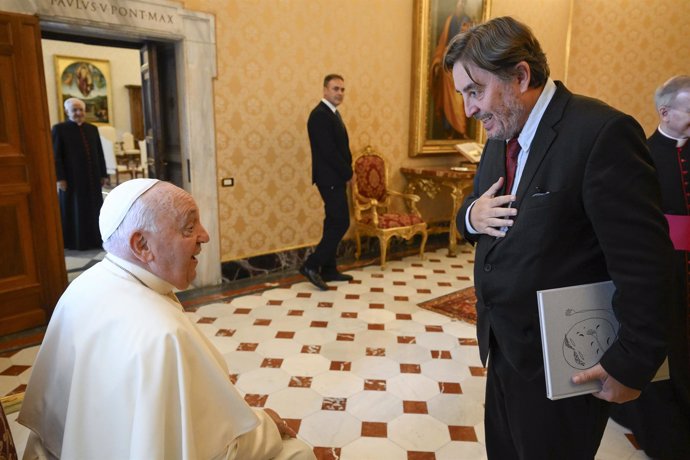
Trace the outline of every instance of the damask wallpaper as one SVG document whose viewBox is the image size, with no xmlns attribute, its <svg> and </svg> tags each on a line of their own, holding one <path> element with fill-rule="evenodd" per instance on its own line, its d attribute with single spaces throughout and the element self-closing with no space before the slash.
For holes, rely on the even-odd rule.
<svg viewBox="0 0 690 460">
<path fill-rule="evenodd" d="M 589 0 L 574 2 L 572 32 L 572 44 L 569 63 L 568 82 L 571 90 L 598 98 L 635 117 L 642 125 L 648 135 L 652 133 L 658 124 L 653 98 L 654 90 L 670 77 L 679 73 L 690 74 L 690 40 L 687 33 L 690 14 L 690 2 L 686 0 L 656 0 L 652 1 L 634 0 Z"/>
<path fill-rule="evenodd" d="M 214 85 L 216 136 L 218 176 L 209 180 L 234 177 L 235 187 L 219 187 L 219 208 L 221 260 L 226 261 L 316 244 L 320 236 L 323 213 L 317 190 L 310 183 L 310 156 L 306 125 L 308 114 L 321 97 L 323 75 L 334 72 L 345 76 L 346 98 L 340 109 L 350 134 L 353 154 L 370 144 L 379 149 L 390 163 L 393 183 L 398 188 L 404 187 L 404 180 L 397 171 L 399 166 L 446 165 L 458 163 L 455 157 L 408 158 L 410 102 L 413 0 L 184 0 L 184 8 L 214 13 L 217 39 L 218 75 Z M 491 16 L 513 15 L 531 26 L 546 51 L 554 78 L 564 80 L 571 90 L 600 98 L 636 117 L 649 133 L 656 126 L 652 98 L 653 89 L 670 75 L 688 70 L 690 41 L 681 32 L 690 12 L 690 2 L 683 0 L 656 0 L 652 3 L 638 0 L 491 0 Z M 448 206 L 441 199 L 431 206 Z"/>
</svg>

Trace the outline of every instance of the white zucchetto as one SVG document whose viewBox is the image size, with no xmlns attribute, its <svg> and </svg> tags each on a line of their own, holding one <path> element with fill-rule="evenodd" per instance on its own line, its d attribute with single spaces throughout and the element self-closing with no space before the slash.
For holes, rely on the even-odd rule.
<svg viewBox="0 0 690 460">
<path fill-rule="evenodd" d="M 158 179 L 139 178 L 126 181 L 114 188 L 106 197 L 101 208 L 99 219 L 99 226 L 102 239 L 105 242 L 117 229 L 124 219 L 127 213 L 135 201 L 139 197 L 159 181 Z"/>
</svg>

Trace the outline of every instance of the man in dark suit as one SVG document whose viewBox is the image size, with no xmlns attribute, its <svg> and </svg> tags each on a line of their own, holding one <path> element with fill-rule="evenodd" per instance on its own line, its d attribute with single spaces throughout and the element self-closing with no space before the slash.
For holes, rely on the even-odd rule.
<svg viewBox="0 0 690 460">
<path fill-rule="evenodd" d="M 672 252 L 667 225 L 660 207 L 660 191 L 642 129 L 634 119 L 597 100 L 571 94 L 562 83 L 551 80 L 545 54 L 529 28 L 510 17 L 493 19 L 453 38 L 444 61 L 445 68 L 452 71 L 456 89 L 463 94 L 466 115 L 481 120 L 489 136 L 474 182 L 474 190 L 457 215 L 457 224 L 467 240 L 476 244 L 475 273 L 478 318 L 477 331 L 482 362 L 489 360 L 485 407 L 486 450 L 490 459 L 593 459 L 607 423 L 609 402 L 621 403 L 638 397 L 663 361 L 666 350 L 665 328 L 669 298 L 669 262 Z M 546 395 L 536 291 L 608 280 L 615 282 L 614 310 L 621 324 L 619 336 L 595 366 L 573 377 L 574 384 L 599 379 L 603 388 L 597 393 L 551 401 Z"/>
<path fill-rule="evenodd" d="M 347 130 L 336 108 L 343 102 L 345 88 L 343 76 L 330 74 L 324 78 L 323 98 L 310 114 L 307 125 L 312 155 L 312 183 L 316 184 L 324 203 L 325 214 L 322 237 L 315 250 L 306 260 L 299 270 L 311 283 L 323 290 L 327 290 L 326 281 L 350 281 L 352 276 L 338 272 L 336 266 L 336 252 L 339 243 L 349 228 L 349 210 L 346 189 L 352 175 L 352 161 Z"/>
</svg>

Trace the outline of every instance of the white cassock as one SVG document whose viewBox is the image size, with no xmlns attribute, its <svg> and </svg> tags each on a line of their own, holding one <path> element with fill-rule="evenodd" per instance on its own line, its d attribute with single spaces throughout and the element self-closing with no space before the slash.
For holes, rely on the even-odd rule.
<svg viewBox="0 0 690 460">
<path fill-rule="evenodd" d="M 225 361 L 213 345 L 185 315 L 180 304 L 170 295 L 173 286 L 139 267 L 109 254 L 106 259 L 88 270 L 71 283 L 56 307 L 34 365 L 18 421 L 32 430 L 24 458 L 101 459 L 251 459 L 284 458 L 283 443 L 275 425 L 263 411 L 253 411 L 230 382 Z"/>
</svg>

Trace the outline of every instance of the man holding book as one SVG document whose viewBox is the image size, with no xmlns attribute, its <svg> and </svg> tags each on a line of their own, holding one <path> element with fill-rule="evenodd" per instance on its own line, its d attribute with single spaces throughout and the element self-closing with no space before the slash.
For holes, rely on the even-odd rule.
<svg viewBox="0 0 690 460">
<path fill-rule="evenodd" d="M 488 137 L 474 183 L 474 190 L 457 215 L 457 225 L 467 240 L 476 244 L 475 273 L 478 318 L 477 331 L 482 362 L 489 362 L 485 409 L 486 446 L 489 458 L 550 459 L 594 459 L 605 429 L 610 402 L 619 403 L 635 399 L 652 378 L 666 355 L 665 323 L 670 293 L 668 260 L 672 253 L 666 221 L 661 211 L 659 186 L 640 125 L 632 118 L 599 101 L 573 94 L 561 83 L 550 79 L 546 57 L 529 27 L 511 18 L 502 16 L 477 26 L 451 40 L 444 62 L 446 70 L 452 70 L 456 89 L 463 95 L 466 115 L 482 121 Z M 594 367 L 574 377 L 575 384 L 599 379 L 603 389 L 597 393 L 550 401 L 546 396 L 536 291 L 608 280 L 614 283 L 613 309 L 621 325 L 617 339 Z"/>
</svg>

